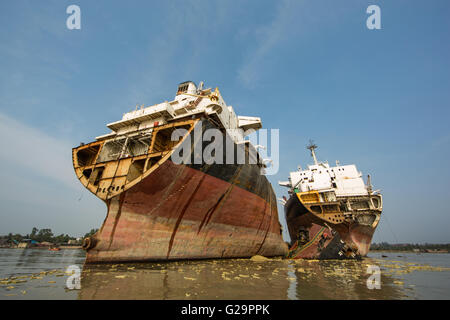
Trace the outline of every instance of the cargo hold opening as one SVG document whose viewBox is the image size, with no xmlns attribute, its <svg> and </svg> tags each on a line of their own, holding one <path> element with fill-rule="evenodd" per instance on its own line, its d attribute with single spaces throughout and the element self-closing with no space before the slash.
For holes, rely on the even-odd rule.
<svg viewBox="0 0 450 320">
<path fill-rule="evenodd" d="M 100 147 L 100 145 L 96 145 L 94 146 L 89 147 L 79 150 L 77 153 L 77 157 L 78 165 L 81 166 L 85 166 L 92 165 L 94 162 L 99 151 Z"/>
<path fill-rule="evenodd" d="M 146 159 L 140 159 L 142 160 L 137 160 L 133 161 L 129 168 L 129 170 L 127 176 L 127 181 L 129 182 L 137 178 L 144 173 L 144 168 Z"/>
<path fill-rule="evenodd" d="M 190 125 L 183 125 L 185 126 L 172 127 L 164 129 L 158 130 L 154 139 L 155 139 L 152 152 L 161 152 L 171 150 L 182 138 L 181 136 L 178 141 L 173 141 L 171 140 L 173 131 L 177 130 L 178 129 L 183 129 L 188 130 L 190 129 Z"/>
<path fill-rule="evenodd" d="M 92 185 L 96 186 L 99 184 L 100 180 L 102 177 L 104 169 L 104 167 L 98 167 L 94 169 L 90 175 L 89 179 L 89 183 L 94 184 Z"/>
</svg>

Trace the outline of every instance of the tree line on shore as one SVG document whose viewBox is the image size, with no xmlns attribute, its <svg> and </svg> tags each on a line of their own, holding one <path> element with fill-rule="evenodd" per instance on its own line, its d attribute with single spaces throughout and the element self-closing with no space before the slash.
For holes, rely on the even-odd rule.
<svg viewBox="0 0 450 320">
<path fill-rule="evenodd" d="M 404 251 L 408 251 L 421 250 L 419 251 L 428 250 L 445 250 L 450 251 L 450 244 L 431 244 L 427 243 L 421 244 L 391 244 L 386 242 L 383 242 L 379 243 L 373 243 L 370 248 L 372 250 L 383 250 Z"/>
<path fill-rule="evenodd" d="M 24 242 L 22 241 L 31 240 L 40 243 L 40 242 L 61 243 L 67 243 L 71 240 L 77 240 L 77 238 L 66 234 L 54 235 L 51 229 L 47 228 L 41 229 L 34 227 L 30 233 L 25 235 L 18 234 L 18 233 L 14 234 L 10 233 L 7 235 L 0 236 L 0 242 L 13 243 Z M 92 229 L 82 237 L 82 239 L 92 235 L 99 230 L 97 229 Z"/>
<path fill-rule="evenodd" d="M 78 240 L 77 238 L 66 234 L 54 235 L 51 229 L 47 228 L 41 229 L 34 227 L 30 234 L 22 235 L 17 233 L 15 234 L 10 233 L 7 235 L 0 236 L 0 243 L 18 243 L 27 240 L 31 240 L 39 243 L 42 242 L 48 242 L 56 244 L 68 243 L 71 240 Z M 407 243 L 401 244 L 392 244 L 385 242 L 379 243 L 372 243 L 370 249 L 375 251 L 378 250 L 407 251 L 420 250 L 420 251 L 429 250 L 446 250 L 450 252 L 450 243 L 444 244 L 431 244 L 427 243 L 421 244 L 411 244 Z M 99 229 L 92 229 L 82 237 L 78 239 L 79 240 L 89 237 L 96 233 Z"/>
</svg>

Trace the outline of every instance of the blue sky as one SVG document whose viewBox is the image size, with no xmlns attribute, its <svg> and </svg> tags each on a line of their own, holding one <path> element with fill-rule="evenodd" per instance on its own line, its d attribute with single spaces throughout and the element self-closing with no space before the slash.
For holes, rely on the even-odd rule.
<svg viewBox="0 0 450 320">
<path fill-rule="evenodd" d="M 404 242 L 449 242 L 450 213 L 448 208 L 450 172 L 448 165 L 450 154 L 449 104 L 450 100 L 450 3 L 445 0 L 425 1 L 303 0 L 291 1 L 0 1 L 0 176 L 2 183 L 0 198 L 0 234 L 11 232 L 27 233 L 34 226 L 39 228 L 50 227 L 54 232 L 81 235 L 102 223 L 106 212 L 105 205 L 78 184 L 71 166 L 71 147 L 108 132 L 105 124 L 119 119 L 138 104 L 150 105 L 173 98 L 178 83 L 186 80 L 203 81 L 209 86 L 218 86 L 227 103 L 240 115 L 261 116 L 264 128 L 280 128 L 280 169 L 278 174 L 269 177 L 279 198 L 285 194 L 285 189 L 276 185 L 300 164 L 304 166 L 312 162 L 305 146 L 310 138 L 319 145 L 318 159 L 356 165 L 364 174 L 371 173 L 374 187 L 382 189 L 384 197 L 384 214 L 373 241 Z M 381 30 L 368 30 L 366 8 L 373 3 L 381 7 Z M 81 7 L 81 30 L 68 30 L 66 9 L 71 3 Z"/>
</svg>

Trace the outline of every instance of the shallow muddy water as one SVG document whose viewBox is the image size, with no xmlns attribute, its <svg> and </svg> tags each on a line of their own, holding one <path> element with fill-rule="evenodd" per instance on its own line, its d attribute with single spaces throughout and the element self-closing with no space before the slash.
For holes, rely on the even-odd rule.
<svg viewBox="0 0 450 320">
<path fill-rule="evenodd" d="M 69 249 L 57 252 L 35 249 L 0 249 L 0 299 L 279 299 L 286 300 L 309 299 L 450 299 L 450 254 L 382 253 L 372 253 L 362 261 L 348 260 L 313 261 L 297 260 L 269 259 L 261 261 L 246 259 L 211 260 L 197 261 L 183 261 L 164 263 L 107 264 L 84 266 L 85 251 Z M 380 288 L 368 289 L 367 281 L 371 274 L 367 271 L 374 266 L 380 268 Z M 74 285 L 78 273 L 70 274 L 66 272 L 71 265 L 72 270 L 80 269 L 80 289 L 67 289 L 68 279 L 70 278 L 69 286 Z"/>
</svg>

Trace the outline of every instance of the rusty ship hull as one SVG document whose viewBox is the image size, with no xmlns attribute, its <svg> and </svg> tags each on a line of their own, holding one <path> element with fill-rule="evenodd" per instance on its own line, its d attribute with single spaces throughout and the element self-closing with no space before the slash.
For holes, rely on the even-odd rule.
<svg viewBox="0 0 450 320">
<path fill-rule="evenodd" d="M 190 164 L 172 162 L 171 155 L 181 147 L 188 137 L 193 151 L 199 146 L 202 151 L 207 146 L 194 135 L 195 127 L 202 132 L 209 128 L 217 128 L 216 123 L 213 119 L 202 118 L 176 122 L 155 127 L 151 138 L 147 141 L 149 145 L 143 154 L 107 161 L 102 160 L 102 151 L 105 147 L 105 141 L 98 141 L 73 149 L 74 168 L 82 184 L 106 203 L 107 215 L 99 231 L 90 238 L 86 239 L 83 246 L 87 251 L 86 263 L 111 262 L 248 257 L 258 254 L 266 256 L 280 256 L 287 254 L 287 247 L 282 238 L 274 192 L 267 178 L 260 173 L 260 164 L 219 164 L 195 163 L 194 154 L 182 155 L 191 159 Z M 177 128 L 183 128 L 188 132 L 176 143 L 169 141 L 170 133 Z M 243 144 L 247 157 L 249 145 Z M 228 135 L 222 130 L 224 138 Z M 234 150 L 239 146 L 233 145 Z"/>
<path fill-rule="evenodd" d="M 378 211 L 368 215 L 360 215 L 365 219 L 345 219 L 339 207 L 335 205 L 335 210 L 325 213 L 323 206 L 320 202 L 310 202 L 302 200 L 302 194 L 293 193 L 285 205 L 285 214 L 289 233 L 292 240 L 289 252 L 289 256 L 293 258 L 318 259 L 335 259 L 360 258 L 367 255 L 369 251 L 372 238 L 379 221 L 379 216 Z M 371 201 L 369 197 L 361 197 L 357 201 L 364 203 L 367 201 Z M 381 206 L 381 197 L 377 196 L 372 196 L 378 200 Z M 321 207 L 320 214 L 317 208 Z"/>
</svg>

